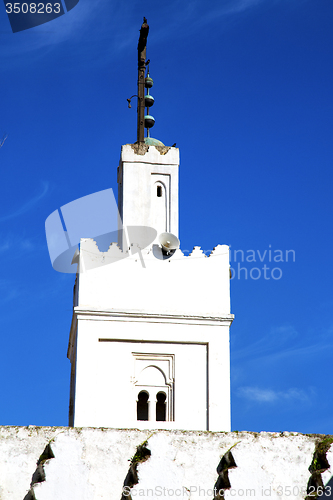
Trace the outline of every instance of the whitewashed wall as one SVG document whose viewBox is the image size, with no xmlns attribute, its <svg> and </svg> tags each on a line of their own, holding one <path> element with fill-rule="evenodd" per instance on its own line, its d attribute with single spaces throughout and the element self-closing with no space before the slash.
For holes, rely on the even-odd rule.
<svg viewBox="0 0 333 500">
<path fill-rule="evenodd" d="M 169 148 L 165 147 L 158 149 L 151 145 L 141 152 L 146 154 L 137 154 L 138 148 L 134 145 L 128 144 L 122 146 L 121 155 L 118 171 L 118 207 L 123 226 L 141 226 L 152 227 L 159 233 L 167 231 L 178 236 L 178 180 L 179 158 L 179 149 L 174 147 Z M 156 198 L 156 185 L 162 186 L 161 198 Z"/>
<path fill-rule="evenodd" d="M 222 456 L 231 448 L 237 467 L 228 471 L 231 488 L 225 492 L 225 498 L 240 497 L 283 499 L 290 498 L 303 499 L 310 474 L 308 469 L 312 461 L 316 443 L 322 440 L 324 436 L 306 435 L 287 433 L 217 433 L 186 431 L 149 431 L 83 428 L 0 427 L 0 500 L 19 500 L 35 498 L 39 500 L 120 500 L 124 482 L 132 458 L 138 446 L 146 440 L 151 455 L 148 460 L 138 465 L 139 483 L 131 489 L 131 498 L 149 498 L 214 499 L 213 489 L 218 476 L 216 469 Z M 54 456 L 44 462 L 45 480 L 30 486 L 38 459 L 49 442 Z M 332 473 L 330 468 L 322 474 L 324 484 L 331 484 Z M 333 454 L 330 450 L 327 454 L 328 462 L 333 464 Z"/>
<path fill-rule="evenodd" d="M 196 246 L 191 255 L 186 256 L 179 250 L 163 261 L 161 248 L 157 259 L 151 248 L 142 249 L 141 257 L 146 266 L 144 268 L 137 253 L 127 254 L 112 244 L 107 252 L 100 252 L 94 240 L 81 238 L 79 264 L 81 272 L 77 278 L 78 296 L 74 309 L 68 354 L 73 370 L 71 397 L 74 409 L 74 420 L 69 422 L 76 427 L 135 427 L 222 431 L 230 431 L 230 373 L 229 328 L 233 319 L 230 310 L 229 248 L 225 245 L 218 245 L 207 258 L 200 248 Z M 171 385 L 175 387 L 173 399 L 174 416 L 163 424 L 136 420 L 136 402 L 139 391 L 137 384 L 137 375 L 134 362 L 136 353 L 174 356 L 174 379 Z"/>
</svg>

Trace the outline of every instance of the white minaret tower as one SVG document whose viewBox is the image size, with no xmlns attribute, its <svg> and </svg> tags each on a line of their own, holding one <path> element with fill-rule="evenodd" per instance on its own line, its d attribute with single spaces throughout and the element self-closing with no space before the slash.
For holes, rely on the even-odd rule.
<svg viewBox="0 0 333 500">
<path fill-rule="evenodd" d="M 144 122 L 138 109 L 138 143 L 123 145 L 118 170 L 118 205 L 121 222 L 119 229 L 119 245 L 112 243 L 107 252 L 100 252 L 95 240 L 81 238 L 77 277 L 74 294 L 74 307 L 68 352 L 72 367 L 69 424 L 73 426 L 230 431 L 230 375 L 229 330 L 233 317 L 230 313 L 229 252 L 228 245 L 218 245 L 208 257 L 197 246 L 187 258 L 178 247 L 178 184 L 179 150 L 142 135 L 143 124 L 151 125 L 153 119 L 148 113 Z M 145 76 L 146 41 L 149 27 L 145 21 L 141 28 L 139 44 L 139 77 L 138 108 L 142 94 L 140 74 L 143 59 Z"/>
</svg>

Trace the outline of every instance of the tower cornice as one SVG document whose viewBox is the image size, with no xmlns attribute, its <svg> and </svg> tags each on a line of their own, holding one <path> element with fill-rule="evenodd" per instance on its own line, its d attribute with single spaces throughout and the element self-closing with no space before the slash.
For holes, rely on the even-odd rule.
<svg viewBox="0 0 333 500">
<path fill-rule="evenodd" d="M 185 323 L 190 324 L 203 324 L 213 326 L 218 326 L 225 325 L 230 326 L 234 318 L 234 314 L 226 314 L 222 316 L 211 316 L 183 314 L 159 314 L 154 312 L 133 310 L 98 309 L 96 308 L 74 307 L 74 315 L 79 319 L 93 320 L 128 321 L 144 322 L 167 323 L 174 323 L 181 324 Z"/>
</svg>

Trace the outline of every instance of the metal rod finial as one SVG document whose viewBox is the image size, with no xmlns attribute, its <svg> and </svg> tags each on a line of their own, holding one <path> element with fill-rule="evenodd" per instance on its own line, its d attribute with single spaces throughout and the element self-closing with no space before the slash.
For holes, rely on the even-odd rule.
<svg viewBox="0 0 333 500">
<path fill-rule="evenodd" d="M 137 133 L 137 143 L 144 143 L 144 125 L 145 103 L 144 95 L 145 93 L 145 81 L 146 59 L 146 51 L 147 39 L 149 31 L 149 27 L 147 23 L 147 20 L 144 16 L 143 23 L 140 30 L 140 35 L 138 43 L 138 105 L 137 112 L 138 116 Z"/>
</svg>

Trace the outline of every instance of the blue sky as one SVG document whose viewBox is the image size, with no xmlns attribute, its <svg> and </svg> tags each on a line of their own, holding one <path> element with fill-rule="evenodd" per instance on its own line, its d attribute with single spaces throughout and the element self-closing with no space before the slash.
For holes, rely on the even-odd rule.
<svg viewBox="0 0 333 500">
<path fill-rule="evenodd" d="M 130 111 L 125 100 L 136 92 L 138 30 L 145 15 L 150 26 L 147 55 L 150 59 L 156 124 L 151 134 L 169 146 L 176 142 L 181 154 L 180 181 L 180 247 L 191 250 L 195 244 L 208 251 L 218 244 L 229 244 L 235 276 L 231 283 L 231 302 L 235 320 L 231 328 L 232 430 L 332 433 L 333 398 L 331 394 L 333 341 L 332 250 L 333 6 L 331 0 L 280 0 L 158 1 L 81 0 L 70 12 L 43 26 L 13 34 L 4 8 L 0 8 L 1 78 L 0 138 L 5 132 L 9 136 L 0 150 L 1 183 L 0 246 L 1 397 L 0 416 L 1 425 L 67 425 L 70 364 L 66 357 L 71 316 L 74 276 L 55 272 L 50 265 L 44 230 L 45 219 L 57 208 L 81 197 L 110 187 L 117 192 L 116 171 L 122 144 L 136 141 L 135 104 Z"/>
</svg>

